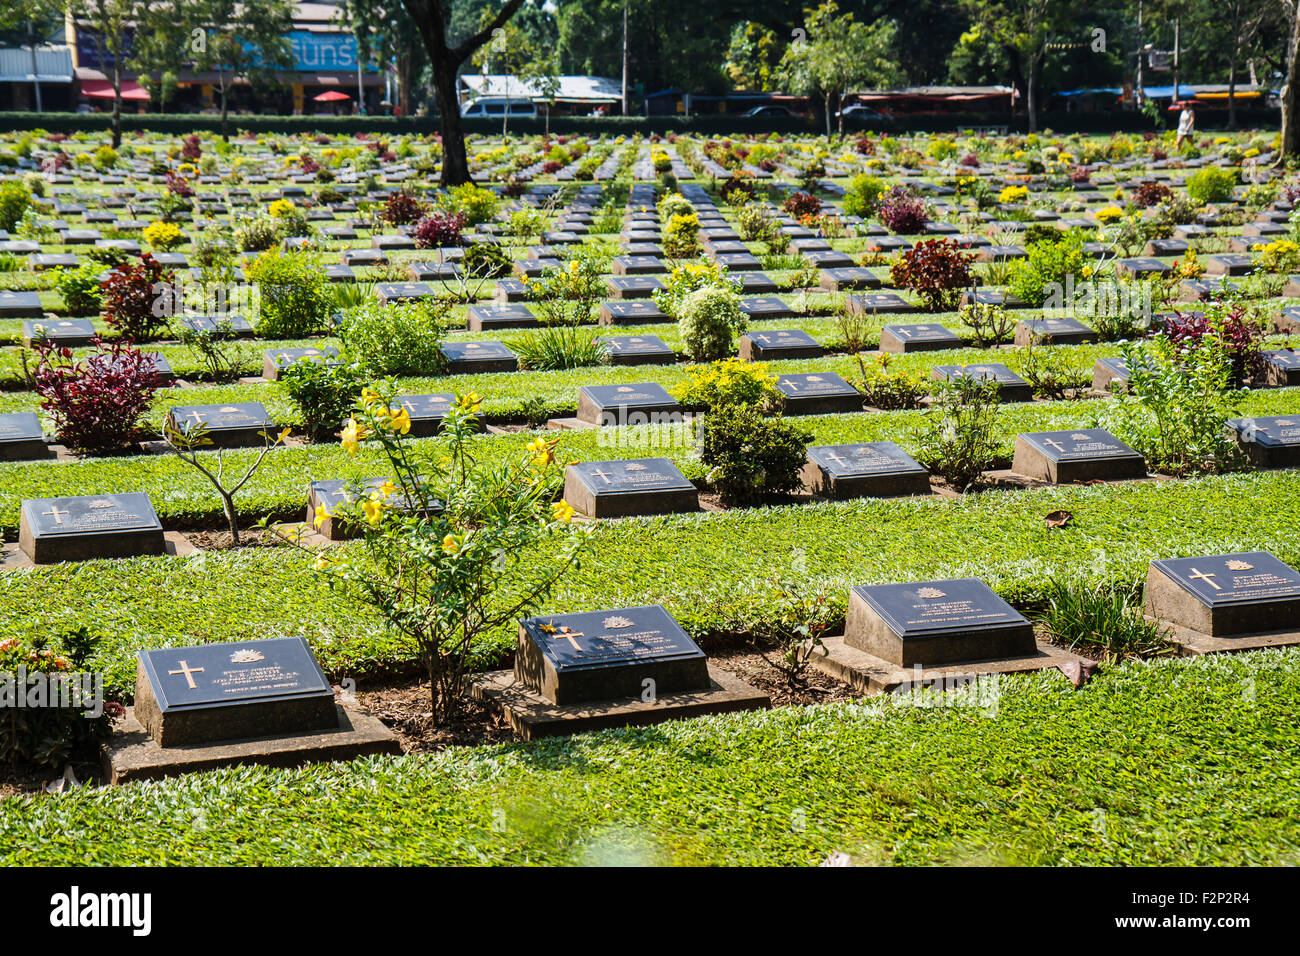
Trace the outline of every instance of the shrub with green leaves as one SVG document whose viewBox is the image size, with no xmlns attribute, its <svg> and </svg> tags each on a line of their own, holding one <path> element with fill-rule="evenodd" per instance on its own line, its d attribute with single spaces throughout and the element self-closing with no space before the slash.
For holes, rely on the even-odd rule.
<svg viewBox="0 0 1300 956">
<path fill-rule="evenodd" d="M 813 434 L 782 418 L 766 419 L 760 410 L 752 405 L 732 404 L 719 407 L 705 416 L 702 432 L 700 458 L 710 469 L 706 480 L 729 503 L 753 501 L 768 495 L 787 493 L 800 486 L 799 474 L 806 460 L 806 445 L 814 438 Z"/>
<path fill-rule="evenodd" d="M 253 261 L 246 270 L 249 280 L 257 284 L 260 301 L 260 317 L 257 328 L 259 336 L 269 339 L 289 339 L 310 336 L 325 326 L 332 300 L 328 288 L 329 284 L 316 256 L 311 253 L 270 249 Z"/>
<path fill-rule="evenodd" d="M 1074 650 L 1102 654 L 1108 660 L 1116 661 L 1131 657 L 1147 657 L 1174 653 L 1174 646 L 1166 638 L 1164 626 L 1143 616 L 1139 607 L 1131 602 L 1132 593 L 1113 582 L 1100 582 L 1090 585 L 1052 577 L 1047 586 L 1048 605 L 1036 618 L 1055 641 Z"/>
<path fill-rule="evenodd" d="M 883 181 L 872 175 L 864 173 L 855 176 L 851 179 L 845 193 L 842 205 L 845 214 L 865 218 L 874 215 L 887 188 Z"/>
<path fill-rule="evenodd" d="M 686 354 L 697 361 L 710 361 L 727 357 L 732 353 L 735 336 L 748 328 L 748 320 L 740 306 L 740 298 L 735 291 L 719 286 L 709 285 L 688 294 L 682 301 L 679 309 L 678 324 Z"/>
<path fill-rule="evenodd" d="M 1017 348 L 1015 354 L 1019 373 L 1030 385 L 1036 396 L 1050 400 L 1060 400 L 1070 397 L 1079 397 L 1091 382 L 1091 371 L 1074 367 L 1067 351 L 1061 348 L 1036 342 Z"/>
<path fill-rule="evenodd" d="M 764 363 L 744 362 L 733 356 L 707 365 L 687 367 L 689 378 L 674 388 L 672 394 L 685 408 L 713 410 L 727 406 L 741 405 L 769 412 L 779 409 L 783 404 L 783 396 L 776 386 L 776 376 L 770 373 Z"/>
<path fill-rule="evenodd" d="M 9 181 L 0 184 L 0 230 L 13 231 L 31 206 L 32 198 L 30 189 L 21 181 Z"/>
<path fill-rule="evenodd" d="M 13 676 L 24 670 L 29 683 L 20 689 L 27 694 L 35 688 L 31 681 L 39 680 L 45 688 L 47 705 L 18 707 L 11 704 L 4 709 L 4 719 L 0 721 L 0 761 L 45 769 L 62 767 L 76 749 L 106 736 L 110 728 L 109 715 L 121 715 L 121 704 L 110 704 L 98 713 L 94 713 L 93 686 L 88 688 L 82 671 L 94 641 L 83 628 L 64 636 L 58 649 L 27 645 L 14 638 L 0 642 L 0 674 Z"/>
<path fill-rule="evenodd" d="M 451 187 L 438 201 L 438 205 L 446 211 L 462 213 L 472 225 L 488 222 L 495 216 L 501 199 L 491 190 L 469 183 L 460 185 Z"/>
<path fill-rule="evenodd" d="M 1200 204 L 1225 202 L 1230 199 L 1233 190 L 1237 183 L 1237 177 L 1232 171 L 1219 167 L 1209 166 L 1195 172 L 1187 178 L 1186 185 L 1187 192 L 1191 199 Z"/>
<path fill-rule="evenodd" d="M 728 275 L 727 267 L 713 262 L 685 263 L 672 269 L 663 289 L 653 293 L 654 302 L 666 314 L 680 319 L 681 304 L 690 293 L 708 286 L 716 286 L 740 292 L 740 282 Z"/>
<path fill-rule="evenodd" d="M 861 374 L 850 382 L 863 393 L 866 405 L 885 410 L 922 408 L 924 397 L 930 392 L 930 382 L 923 374 L 914 370 L 890 371 L 891 357 L 888 353 L 880 353 L 869 368 L 860 354 L 856 356 Z"/>
<path fill-rule="evenodd" d="M 351 410 L 370 378 L 358 363 L 344 363 L 332 364 L 304 361 L 294 363 L 282 371 L 280 378 L 290 398 L 299 411 L 308 435 L 315 441 L 329 441 L 338 436 Z"/>
<path fill-rule="evenodd" d="M 381 304 L 373 299 L 344 312 L 338 334 L 348 358 L 358 363 L 372 376 L 428 376 L 444 374 L 447 362 L 442 351 L 442 326 L 450 309 L 450 305 L 425 298 L 411 302 Z"/>
<path fill-rule="evenodd" d="M 102 297 L 100 289 L 100 277 L 105 269 L 100 263 L 88 262 L 74 269 L 61 270 L 55 282 L 55 287 L 62 297 L 66 313 L 75 316 L 86 316 L 98 314 L 102 303 Z"/>
<path fill-rule="evenodd" d="M 688 214 L 675 214 L 670 217 L 663 231 L 662 246 L 666 257 L 674 259 L 692 258 L 700 252 L 698 238 L 700 226 L 698 216 L 692 212 Z"/>
<path fill-rule="evenodd" d="M 985 470 L 993 466 L 998 451 L 997 424 L 999 405 L 999 384 L 992 378 L 961 374 L 939 383 L 935 389 L 937 401 L 926 417 L 924 424 L 914 435 L 920 449 L 915 457 L 917 461 L 958 489 L 965 490 L 976 484 Z"/>
<path fill-rule="evenodd" d="M 518 358 L 520 370 L 552 370 L 585 367 L 598 365 L 606 358 L 606 354 L 598 338 L 590 331 L 567 325 L 552 325 L 535 332 L 529 333 L 511 345 Z"/>
<path fill-rule="evenodd" d="M 1068 277 L 1080 275 L 1085 263 L 1082 235 L 1072 229 L 1055 241 L 1041 241 L 1028 244 L 1025 258 L 1012 262 L 1009 268 L 1009 291 L 1015 296 L 1033 307 L 1041 307 L 1051 298 L 1064 297 Z M 1062 308 L 1070 304 L 1063 301 L 1054 307 Z"/>
<path fill-rule="evenodd" d="M 471 278 L 481 280 L 494 279 L 509 275 L 514 265 L 509 255 L 501 245 L 495 242 L 474 242 L 466 248 L 459 267 L 463 274 Z"/>
</svg>

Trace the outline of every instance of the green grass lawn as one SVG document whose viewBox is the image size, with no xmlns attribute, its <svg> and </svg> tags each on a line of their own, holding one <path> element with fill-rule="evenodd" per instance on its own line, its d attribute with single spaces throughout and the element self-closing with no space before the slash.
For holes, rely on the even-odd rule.
<svg viewBox="0 0 1300 956">
<path fill-rule="evenodd" d="M 916 705 L 932 698 L 901 698 L 705 718 L 528 744 L 453 749 L 440 755 L 375 758 L 296 770 L 230 769 L 168 781 L 0 801 L 0 861 L 12 865 L 169 865 L 648 864 L 814 865 L 836 850 L 863 864 L 938 865 L 1294 865 L 1300 858 L 1295 820 L 1300 814 L 1300 730 L 1292 716 L 1300 685 L 1300 652 L 1292 650 L 1109 667 L 1077 693 L 1057 671 L 1000 680 L 987 708 Z"/>
</svg>

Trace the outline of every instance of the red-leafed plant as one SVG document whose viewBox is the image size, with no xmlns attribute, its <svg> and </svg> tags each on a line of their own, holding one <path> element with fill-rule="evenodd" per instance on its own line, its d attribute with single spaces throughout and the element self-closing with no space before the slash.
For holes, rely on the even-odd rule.
<svg viewBox="0 0 1300 956">
<path fill-rule="evenodd" d="M 451 246 L 463 245 L 462 231 L 469 220 L 463 213 L 444 213 L 435 211 L 419 220 L 411 233 L 418 248 L 427 248 Z"/>
<path fill-rule="evenodd" d="M 122 340 L 105 342 L 96 337 L 92 343 L 95 352 L 76 362 L 71 349 L 46 343 L 36 345 L 38 361 L 33 378 L 36 392 L 41 399 L 41 408 L 53 417 L 57 438 L 75 452 L 112 453 L 131 446 L 142 438 L 141 420 L 149 409 L 155 392 L 166 385 L 152 358 Z"/>
<path fill-rule="evenodd" d="M 960 160 L 961 165 L 971 168 L 979 168 L 981 164 L 978 155 L 973 152 L 968 152 Z"/>
<path fill-rule="evenodd" d="M 915 234 L 921 231 L 930 218 L 925 202 L 914 196 L 906 187 L 896 186 L 888 191 L 879 203 L 878 215 L 882 223 L 895 234 Z"/>
<path fill-rule="evenodd" d="M 553 160 L 547 160 L 542 164 L 541 173 L 549 175 L 557 172 L 564 166 L 560 162 Z"/>
<path fill-rule="evenodd" d="M 404 192 L 395 192 L 389 196 L 381 213 L 383 220 L 393 225 L 399 225 L 415 223 L 425 215 L 426 209 L 425 204 L 411 194 Z"/>
<path fill-rule="evenodd" d="M 955 308 L 963 290 L 972 284 L 970 267 L 973 257 L 952 240 L 943 238 L 920 241 L 912 248 L 901 253 L 890 268 L 893 283 L 919 294 L 930 311 L 947 311 Z"/>
<path fill-rule="evenodd" d="M 1070 176 L 1072 183 L 1079 184 L 1090 183 L 1091 171 L 1088 166 L 1076 166 L 1071 169 Z"/>
<path fill-rule="evenodd" d="M 855 148 L 858 153 L 862 155 L 871 155 L 875 153 L 875 142 L 868 137 L 862 136 L 857 139 L 855 143 Z"/>
<path fill-rule="evenodd" d="M 786 212 L 797 219 L 807 215 L 816 215 L 820 212 L 821 204 L 816 197 L 806 192 L 796 192 L 784 201 L 783 207 Z"/>
<path fill-rule="evenodd" d="M 166 188 L 169 193 L 182 198 L 194 197 L 194 191 L 188 180 L 185 177 L 169 171 L 166 175 Z"/>
<path fill-rule="evenodd" d="M 1138 187 L 1133 196 L 1133 203 L 1140 208 L 1146 208 L 1156 205 L 1165 200 L 1173 197 L 1173 192 L 1167 185 L 1156 182 L 1145 182 Z"/>
<path fill-rule="evenodd" d="M 194 133 L 184 138 L 181 153 L 182 157 L 187 160 L 196 160 L 200 158 L 202 154 L 200 138 L 198 134 Z"/>
<path fill-rule="evenodd" d="M 145 252 L 136 263 L 127 262 L 117 265 L 100 285 L 103 314 L 109 325 L 116 329 L 121 337 L 137 342 L 145 342 L 154 338 L 168 326 L 170 317 L 176 312 L 176 292 L 173 273 L 155 260 L 151 254 Z"/>
<path fill-rule="evenodd" d="M 1173 312 L 1164 317 L 1162 331 L 1179 353 L 1207 347 L 1221 349 L 1230 365 L 1231 385 L 1239 387 L 1248 380 L 1258 377 L 1263 371 L 1262 347 L 1264 332 L 1260 325 L 1250 319 L 1242 305 L 1211 304 L 1204 312 Z"/>
</svg>

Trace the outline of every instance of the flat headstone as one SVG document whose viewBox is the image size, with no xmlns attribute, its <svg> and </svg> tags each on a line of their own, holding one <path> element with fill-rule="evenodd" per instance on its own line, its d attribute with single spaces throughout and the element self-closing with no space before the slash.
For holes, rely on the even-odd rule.
<svg viewBox="0 0 1300 956">
<path fill-rule="evenodd" d="M 844 643 L 892 664 L 905 667 L 930 666 L 1031 655 L 1037 651 L 1032 624 L 981 581 L 973 577 L 900 584 L 862 586 L 851 588 Z"/>
<path fill-rule="evenodd" d="M 1117 273 L 1137 278 L 1151 275 L 1160 276 L 1168 274 L 1172 269 L 1169 265 L 1153 258 L 1147 257 L 1138 257 L 1118 260 L 1115 267 Z"/>
<path fill-rule="evenodd" d="M 467 324 L 470 331 L 480 332 L 506 328 L 520 328 L 535 327 L 539 324 L 536 316 L 527 305 L 520 303 L 473 305 L 467 309 Z"/>
<path fill-rule="evenodd" d="M 919 351 L 939 350 L 959 347 L 963 342 L 956 333 L 937 323 L 922 323 L 920 324 L 908 324 L 886 325 L 882 327 L 880 338 L 880 351 L 898 354 Z"/>
<path fill-rule="evenodd" d="M 631 275 L 662 274 L 668 270 L 662 260 L 653 256 L 624 256 L 612 259 L 610 271 L 614 275 Z"/>
<path fill-rule="evenodd" d="M 1241 276 L 1249 274 L 1255 268 L 1255 264 L 1251 256 L 1243 254 L 1222 254 L 1208 257 L 1205 264 L 1206 275 L 1215 276 Z"/>
<path fill-rule="evenodd" d="M 463 374 L 518 371 L 518 357 L 504 344 L 494 341 L 472 341 L 470 342 L 443 342 L 441 349 L 447 361 L 449 374 Z"/>
<path fill-rule="evenodd" d="M 193 332 L 206 332 L 213 333 L 222 332 L 234 338 L 250 338 L 254 336 L 254 331 L 250 323 L 244 318 L 238 315 L 220 316 L 196 315 L 184 315 L 177 318 L 178 323 Z"/>
<path fill-rule="evenodd" d="M 1300 416 L 1262 416 L 1230 420 L 1226 424 L 1233 434 L 1238 445 L 1254 466 L 1264 468 L 1292 468 L 1300 466 Z"/>
<path fill-rule="evenodd" d="M 263 376 L 267 381 L 275 381 L 279 379 L 284 370 L 299 362 L 307 362 L 326 365 L 338 364 L 340 360 L 338 348 L 330 347 L 300 347 L 276 349 L 268 349 L 264 351 Z"/>
<path fill-rule="evenodd" d="M 673 318 L 662 311 L 653 300 L 639 300 L 637 301 L 613 301 L 602 303 L 599 310 L 599 323 L 603 325 L 630 325 L 663 323 L 672 322 Z"/>
<path fill-rule="evenodd" d="M 89 345 L 97 333 L 91 321 L 87 320 L 52 320 L 27 321 L 23 323 L 22 341 L 28 348 L 41 341 L 47 341 L 54 344 L 71 348 Z"/>
<path fill-rule="evenodd" d="M 963 375 L 995 380 L 999 387 L 1000 400 L 1004 402 L 1032 401 L 1032 386 L 1001 363 L 983 363 L 964 366 L 948 365 L 935 366 L 931 371 L 932 379 L 941 380 Z"/>
<path fill-rule="evenodd" d="M 796 317 L 799 313 L 782 299 L 774 296 L 759 296 L 740 299 L 739 305 L 741 310 L 745 315 L 754 320 L 785 319 Z"/>
<path fill-rule="evenodd" d="M 785 413 L 791 415 L 830 414 L 862 411 L 863 405 L 863 396 L 839 375 L 830 372 L 781 374 L 777 378 L 776 388 L 783 394 Z"/>
<path fill-rule="evenodd" d="M 672 350 L 657 336 L 647 335 L 637 336 L 605 336 L 597 340 L 610 365 L 670 364 L 677 360 Z"/>
<path fill-rule="evenodd" d="M 664 458 L 640 459 L 577 463 L 567 466 L 564 499 L 579 512 L 590 517 L 598 518 L 694 511 L 698 509 L 698 494 L 693 484 L 685 478 L 671 460 Z"/>
<path fill-rule="evenodd" d="M 160 747 L 176 747 L 224 741 L 337 729 L 339 725 L 333 690 L 302 637 L 291 637 L 140 651 L 137 664 L 135 717 Z"/>
<path fill-rule="evenodd" d="M 564 705 L 623 698 L 642 699 L 649 679 L 656 696 L 709 688 L 710 680 L 705 655 L 662 606 L 654 605 L 603 611 L 534 617 L 521 621 L 516 657 L 515 678 L 553 704 Z"/>
<path fill-rule="evenodd" d="M 410 416 L 411 424 L 410 435 L 417 437 L 423 437 L 435 434 L 440 430 L 444 419 L 456 399 L 454 393 L 437 393 L 418 395 L 399 395 L 392 400 L 395 406 L 405 409 Z M 482 421 L 481 413 L 478 420 Z"/>
<path fill-rule="evenodd" d="M 834 499 L 861 497 L 886 497 L 930 494 L 929 472 L 909 456 L 893 441 L 818 446 L 808 446 L 807 461 L 801 473 L 803 483 L 813 494 Z"/>
<path fill-rule="evenodd" d="M 1039 343 L 1049 345 L 1072 344 L 1083 344 L 1097 341 L 1098 335 L 1095 331 L 1076 319 L 1068 318 L 1023 319 L 1017 323 L 1014 341 L 1017 346 L 1027 346 Z"/>
<path fill-rule="evenodd" d="M 824 348 L 806 332 L 799 330 L 767 330 L 751 331 L 741 336 L 739 344 L 739 356 L 744 361 L 771 361 L 776 360 L 818 358 L 825 354 Z"/>
<path fill-rule="evenodd" d="M 1143 457 L 1105 429 L 1078 429 L 1070 430 L 1024 433 L 1017 436 L 1012 469 L 1016 473 L 1055 484 L 1096 480 L 1109 481 L 1146 477 L 1146 466 Z"/>
<path fill-rule="evenodd" d="M 1010 293 L 1002 290 L 991 289 L 964 290 L 959 300 L 959 305 L 977 304 L 999 306 L 1004 308 L 1013 309 L 1028 308 L 1027 304 Z"/>
<path fill-rule="evenodd" d="M 49 457 L 49 449 L 44 438 L 42 426 L 37 414 L 30 412 L 0 413 L 0 460 L 8 461 L 41 459 Z"/>
<path fill-rule="evenodd" d="M 841 268 L 822 268 L 820 276 L 820 288 L 827 291 L 847 291 L 854 290 L 875 289 L 881 287 L 881 281 L 871 270 L 861 267 L 845 267 Z"/>
<path fill-rule="evenodd" d="M 1179 298 L 1183 301 L 1198 302 L 1217 299 L 1229 296 L 1237 291 L 1237 286 L 1225 277 L 1212 278 L 1188 279 L 1181 281 Z"/>
<path fill-rule="evenodd" d="M 649 298 L 654 292 L 663 290 L 664 286 L 661 280 L 652 276 L 611 276 L 606 278 L 606 284 L 612 297 L 617 300 L 642 299 Z"/>
<path fill-rule="evenodd" d="M 1145 611 L 1152 617 L 1212 637 L 1229 637 L 1260 632 L 1300 630 L 1300 574 L 1268 552 L 1258 551 L 1229 554 L 1156 560 L 1151 563 L 1144 590 Z"/>
<path fill-rule="evenodd" d="M 0 290 L 0 318 L 41 318 L 44 313 L 38 294 L 34 292 L 22 291 L 16 292 L 4 290 Z"/>
<path fill-rule="evenodd" d="M 161 554 L 165 553 L 165 541 L 161 525 L 147 495 L 138 493 L 23 500 L 21 504 L 20 527 L 20 550 L 36 564 Z"/>
<path fill-rule="evenodd" d="M 450 262 L 413 262 L 408 268 L 409 277 L 415 282 L 423 283 L 437 281 L 454 280 L 460 275 L 459 270 L 455 264 Z"/>
<path fill-rule="evenodd" d="M 385 305 L 389 304 L 414 301 L 434 298 L 434 293 L 430 286 L 423 282 L 408 282 L 404 283 L 380 283 L 375 286 L 375 293 L 380 303 Z"/>
<path fill-rule="evenodd" d="M 579 389 L 577 417 L 580 421 L 602 425 L 629 425 L 679 421 L 681 410 L 676 400 L 657 382 L 618 385 L 584 386 Z"/>
<path fill-rule="evenodd" d="M 846 297 L 846 309 L 850 314 L 859 315 L 870 315 L 876 313 L 909 313 L 917 311 L 915 307 L 895 293 L 877 293 L 865 292 L 850 295 Z"/>
<path fill-rule="evenodd" d="M 1112 389 L 1118 386 L 1126 386 L 1131 373 L 1127 361 L 1121 357 L 1109 357 L 1095 361 L 1092 388 L 1099 391 Z"/>
<path fill-rule="evenodd" d="M 206 428 L 205 437 L 214 447 L 232 447 L 265 444 L 268 440 L 264 433 L 269 433 L 274 427 L 264 405 L 258 401 L 220 405 L 175 406 L 169 409 L 166 417 L 169 427 L 183 431 L 201 426 Z"/>
</svg>

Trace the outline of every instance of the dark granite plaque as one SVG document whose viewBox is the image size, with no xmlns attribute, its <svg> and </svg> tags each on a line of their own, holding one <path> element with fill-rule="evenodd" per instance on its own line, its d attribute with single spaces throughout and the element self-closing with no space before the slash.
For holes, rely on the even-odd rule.
<svg viewBox="0 0 1300 956">
<path fill-rule="evenodd" d="M 606 279 L 606 283 L 612 297 L 618 300 L 643 299 L 650 298 L 653 293 L 664 288 L 663 281 L 653 276 L 611 276 Z"/>
<path fill-rule="evenodd" d="M 321 347 L 270 349 L 264 351 L 263 377 L 268 381 L 278 380 L 283 371 L 299 361 L 321 364 L 339 364 L 339 350 L 333 346 Z"/>
<path fill-rule="evenodd" d="M 1017 438 L 1012 471 L 1055 484 L 1095 480 L 1117 480 L 1146 477 L 1145 461 L 1140 455 L 1109 432 L 1102 429 L 1079 429 L 1019 434 Z"/>
<path fill-rule="evenodd" d="M 1092 387 L 1097 390 L 1106 390 L 1126 386 L 1131 372 L 1126 361 L 1123 357 L 1111 357 L 1097 360 L 1094 367 L 1094 374 Z"/>
<path fill-rule="evenodd" d="M 861 586 L 851 589 L 844 643 L 899 666 L 939 666 L 963 662 L 1032 655 L 1037 652 L 1032 625 L 984 583 L 974 577 L 913 583 Z"/>
<path fill-rule="evenodd" d="M 680 415 L 680 409 L 675 399 L 661 386 L 656 383 L 630 384 L 580 387 L 577 414 L 579 420 L 595 424 L 609 425 L 640 424 L 669 421 L 671 416 Z"/>
<path fill-rule="evenodd" d="M 517 371 L 518 367 L 518 357 L 507 347 L 498 341 L 472 341 L 470 342 L 444 342 L 440 348 L 447 360 L 449 374 L 462 374 Z"/>
<path fill-rule="evenodd" d="M 643 335 L 641 336 L 608 336 L 600 338 L 598 342 L 611 365 L 671 364 L 677 360 L 672 350 L 657 336 Z"/>
<path fill-rule="evenodd" d="M 1300 416 L 1271 416 L 1229 420 L 1226 425 L 1234 433 L 1238 446 L 1256 467 L 1271 468 L 1300 467 Z"/>
<path fill-rule="evenodd" d="M 1094 330 L 1075 319 L 1069 318 L 1024 319 L 1017 323 L 1014 342 L 1017 346 L 1027 346 L 1039 343 L 1048 345 L 1069 344 L 1083 344 L 1097 341 L 1098 335 Z"/>
<path fill-rule="evenodd" d="M 792 318 L 798 315 L 797 311 L 780 298 L 773 296 L 761 296 L 740 299 L 739 305 L 742 312 L 751 319 L 759 320 Z"/>
<path fill-rule="evenodd" d="M 0 290 L 0 318 L 39 318 L 45 313 L 40 302 L 39 296 L 36 292 Z"/>
<path fill-rule="evenodd" d="M 624 325 L 651 324 L 672 322 L 673 318 L 665 313 L 652 300 L 642 300 L 638 301 L 611 301 L 603 303 L 599 310 L 599 322 L 603 325 Z"/>
<path fill-rule="evenodd" d="M 20 548 L 34 563 L 43 564 L 68 560 L 164 554 L 165 541 L 161 525 L 147 495 L 139 493 L 23 500 L 21 504 L 20 525 Z"/>
<path fill-rule="evenodd" d="M 1262 353 L 1265 366 L 1264 380 L 1267 384 L 1280 387 L 1300 385 L 1300 352 L 1289 349 L 1267 350 Z"/>
<path fill-rule="evenodd" d="M 1028 383 L 999 362 L 964 366 L 946 365 L 935 366 L 931 372 L 932 378 L 940 380 L 963 375 L 996 381 L 999 387 L 999 394 L 1002 401 L 1009 402 L 1030 401 L 1032 397 L 1032 388 Z"/>
<path fill-rule="evenodd" d="M 801 475 L 805 486 L 814 494 L 835 499 L 859 497 L 889 497 L 930 493 L 929 473 L 892 441 L 807 447 L 807 461 Z"/>
<path fill-rule="evenodd" d="M 1134 277 L 1141 277 L 1153 275 L 1162 276 L 1170 272 L 1172 267 L 1156 259 L 1145 257 L 1138 257 L 1118 260 L 1115 267 L 1118 274 Z"/>
<path fill-rule="evenodd" d="M 693 511 L 698 509 L 698 496 L 694 485 L 684 477 L 672 461 L 665 458 L 640 459 L 574 463 L 566 468 L 565 500 L 582 514 L 597 518 Z"/>
<path fill-rule="evenodd" d="M 777 387 L 785 399 L 785 412 L 790 415 L 827 414 L 862 411 L 863 396 L 840 376 L 829 372 L 803 374 L 799 373 L 778 375 Z"/>
<path fill-rule="evenodd" d="M 1248 274 L 1255 268 L 1255 264 L 1251 256 L 1244 254 L 1222 254 L 1208 257 L 1205 266 L 1206 275 L 1213 276 L 1242 276 Z"/>
<path fill-rule="evenodd" d="M 819 358 L 825 354 L 823 347 L 806 332 L 799 330 L 763 330 L 749 332 L 741 337 L 739 345 L 739 355 L 742 360 L 751 361 L 767 361 L 789 359 Z"/>
<path fill-rule="evenodd" d="M 862 293 L 846 296 L 846 309 L 850 314 L 859 315 L 870 315 L 876 313 L 908 313 L 916 311 L 915 307 L 895 293 Z"/>
<path fill-rule="evenodd" d="M 519 303 L 476 305 L 470 306 L 467 311 L 468 330 L 477 332 L 508 328 L 534 327 L 538 325 L 537 318 L 527 305 Z"/>
<path fill-rule="evenodd" d="M 924 324 L 886 325 L 882 327 L 880 339 L 880 352 L 901 353 L 957 348 L 961 346 L 962 340 L 956 333 L 937 323 L 922 323 Z"/>
<path fill-rule="evenodd" d="M 661 274 L 667 271 L 666 266 L 660 258 L 654 256 L 636 255 L 631 255 L 612 259 L 610 272 L 614 275 L 626 276 L 635 275 Z"/>
<path fill-rule="evenodd" d="M 408 273 L 413 282 L 422 283 L 435 281 L 454 280 L 460 275 L 457 265 L 450 262 L 413 262 L 408 268 Z"/>
<path fill-rule="evenodd" d="M 364 535 L 364 528 L 357 526 L 346 517 L 338 512 L 341 506 L 352 505 L 362 497 L 371 495 L 387 482 L 392 482 L 392 478 L 370 477 L 358 482 L 336 479 L 317 480 L 310 483 L 308 489 L 307 524 L 328 540 L 346 540 Z M 398 491 L 393 491 L 385 501 L 394 508 L 405 512 L 412 510 L 408 499 Z M 433 502 L 431 510 L 436 513 L 443 509 L 442 502 Z M 324 509 L 318 522 L 318 508 Z"/>
<path fill-rule="evenodd" d="M 254 336 L 254 331 L 250 323 L 244 318 L 238 315 L 224 316 L 186 315 L 178 318 L 178 322 L 185 328 L 193 332 L 221 333 L 230 337 L 239 338 L 250 338 Z"/>
<path fill-rule="evenodd" d="M 375 289 L 380 304 L 388 304 L 406 302 L 432 298 L 434 294 L 430 286 L 423 282 L 409 282 L 405 283 L 379 283 Z"/>
<path fill-rule="evenodd" d="M 1267 552 L 1258 551 L 1200 557 L 1163 559 L 1152 562 L 1146 579 L 1145 604 L 1147 613 L 1156 618 L 1215 637 L 1223 637 L 1268 631 L 1300 631 L 1300 574 Z"/>
<path fill-rule="evenodd" d="M 22 338 L 25 345 L 31 348 L 35 342 L 48 341 L 61 346 L 74 347 L 89 345 L 96 334 L 93 324 L 88 320 L 44 320 L 24 322 Z"/>
<path fill-rule="evenodd" d="M 521 622 L 517 649 L 515 675 L 519 682 L 557 705 L 561 705 L 626 698 L 644 699 L 647 690 L 654 697 L 685 691 L 708 689 L 710 683 L 705 655 L 662 606 L 655 605 L 604 611 L 533 617 Z"/>
<path fill-rule="evenodd" d="M 49 449 L 45 441 L 39 417 L 36 413 L 22 412 L 24 413 L 0 413 L 0 460 L 14 461 L 19 460 L 31 460 L 49 457 Z"/>
<path fill-rule="evenodd" d="M 456 397 L 452 392 L 420 395 L 399 395 L 394 400 L 394 405 L 407 411 L 411 420 L 411 436 L 426 437 L 437 433 L 441 428 L 443 420 L 451 406 L 456 401 Z M 483 418 L 481 413 L 476 416 L 481 425 Z"/>
<path fill-rule="evenodd" d="M 215 741 L 286 735 L 337 729 L 339 725 L 333 691 L 303 638 L 280 638 L 138 652 L 135 717 L 161 747 L 207 744 Z"/>
<path fill-rule="evenodd" d="M 271 433 L 274 427 L 263 404 L 258 402 L 223 405 L 179 406 L 171 408 L 166 417 L 168 426 L 184 432 L 201 426 L 206 428 L 205 436 L 212 445 L 218 447 L 231 447 L 253 445 L 263 445 L 268 439 L 263 433 Z"/>
<path fill-rule="evenodd" d="M 847 291 L 879 288 L 882 282 L 871 270 L 860 267 L 836 268 L 822 269 L 820 277 L 820 288 L 827 291 Z"/>
</svg>

